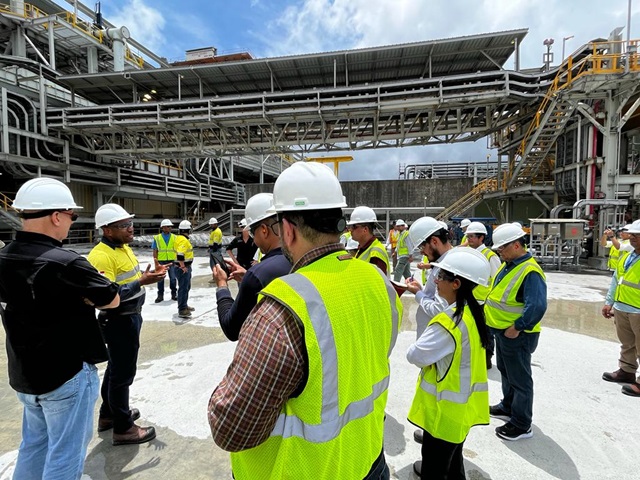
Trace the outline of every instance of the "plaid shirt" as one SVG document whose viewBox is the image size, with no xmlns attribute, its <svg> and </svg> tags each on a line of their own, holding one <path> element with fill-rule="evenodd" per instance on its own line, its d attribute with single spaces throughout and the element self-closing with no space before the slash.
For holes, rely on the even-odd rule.
<svg viewBox="0 0 640 480">
<path fill-rule="evenodd" d="M 273 430 L 283 406 L 288 399 L 300 393 L 305 386 L 308 373 L 308 365 L 302 325 L 286 307 L 270 298 L 266 298 L 254 308 L 242 327 L 233 360 L 225 376 L 211 396 L 208 407 L 208 416 L 214 442 L 224 450 L 235 452 L 252 448 L 266 441 Z M 330 253 L 344 250 L 343 244 L 335 243 L 316 248 L 306 253 L 292 268 L 293 272 Z"/>
</svg>

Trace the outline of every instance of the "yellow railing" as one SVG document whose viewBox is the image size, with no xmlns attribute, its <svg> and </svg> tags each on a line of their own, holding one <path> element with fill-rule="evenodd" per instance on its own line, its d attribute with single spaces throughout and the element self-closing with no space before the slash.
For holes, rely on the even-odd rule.
<svg viewBox="0 0 640 480">
<path fill-rule="evenodd" d="M 0 206 L 3 210 L 8 211 L 10 210 L 12 204 L 12 200 L 6 195 L 4 193 L 0 192 Z"/>
</svg>

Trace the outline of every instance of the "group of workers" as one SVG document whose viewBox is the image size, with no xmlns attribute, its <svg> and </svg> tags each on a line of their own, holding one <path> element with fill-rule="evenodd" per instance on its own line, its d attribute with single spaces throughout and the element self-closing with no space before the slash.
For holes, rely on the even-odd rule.
<svg viewBox="0 0 640 480">
<path fill-rule="evenodd" d="M 281 173 L 271 194 L 258 194 L 248 200 L 241 244 L 255 243 L 261 254 L 259 262 L 221 258 L 221 232 L 212 218 L 209 254 L 221 327 L 226 336 L 237 343 L 232 363 L 209 399 L 208 420 L 215 443 L 229 452 L 235 479 L 294 478 L 388 479 L 383 433 L 390 372 L 389 357 L 395 345 L 403 314 L 402 302 L 390 278 L 393 262 L 418 305 L 416 338 L 405 358 L 420 369 L 407 419 L 418 428 L 413 438 L 422 444 L 422 459 L 412 466 L 419 478 L 465 479 L 462 451 L 471 426 L 488 424 L 490 415 L 506 422 L 495 430 L 499 438 L 512 441 L 532 437 L 533 389 L 531 358 L 538 344 L 541 321 L 547 307 L 545 274 L 525 246 L 523 228 L 509 222 L 494 229 L 492 249 L 483 244 L 488 231 L 482 223 L 468 222 L 465 233 L 467 246 L 453 247 L 446 224 L 426 215 L 409 226 L 399 220 L 393 259 L 374 233 L 378 221 L 371 207 L 356 207 L 348 220 L 342 215 L 346 204 L 339 181 L 327 165 L 298 161 Z M 136 372 L 145 285 L 162 282 L 169 273 L 172 297 L 178 300 L 180 314 L 187 316 L 193 248 L 188 239 L 191 226 L 183 221 L 172 238 L 170 222 L 162 221 L 162 232 L 154 238 L 154 267 L 142 270 L 129 244 L 133 239 L 133 216 L 114 203 L 101 206 L 96 213 L 96 227 L 102 229 L 102 239 L 85 258 L 61 247 L 79 208 L 66 185 L 55 180 L 40 178 L 26 182 L 19 190 L 13 205 L 24 221 L 12 244 L 0 251 L 0 299 L 4 307 L 10 382 L 24 406 L 23 435 L 14 478 L 80 478 L 93 426 L 93 409 L 99 393 L 96 364 L 108 360 L 102 384 L 98 431 L 113 429 L 113 445 L 137 444 L 155 439 L 155 428 L 136 425 L 141 412 L 129 406 L 129 389 Z M 636 344 L 631 345 L 640 310 L 628 310 L 640 282 L 640 241 L 640 220 L 627 229 L 634 251 L 621 253 L 603 315 L 614 315 L 623 346 L 619 371 L 602 375 L 606 381 L 629 382 L 630 395 L 640 394 L 635 378 L 637 366 Z M 490 407 L 487 374 L 494 351 L 502 385 L 502 401 Z M 412 277 L 410 267 L 413 252 L 423 255 L 423 283 Z M 48 311 L 64 297 L 67 315 L 52 321 Z M 349 254 L 339 239 L 346 228 L 356 246 Z M 230 278 L 240 282 L 235 300 L 227 286 Z M 158 302 L 164 299 L 158 284 Z"/>
</svg>

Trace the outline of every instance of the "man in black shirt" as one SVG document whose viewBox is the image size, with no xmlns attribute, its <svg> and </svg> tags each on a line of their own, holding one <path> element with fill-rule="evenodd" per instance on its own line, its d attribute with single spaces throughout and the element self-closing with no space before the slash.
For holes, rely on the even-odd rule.
<svg viewBox="0 0 640 480">
<path fill-rule="evenodd" d="M 248 200 L 245 211 L 250 235 L 264 255 L 258 263 L 252 266 L 247 270 L 235 263 L 230 263 L 232 278 L 240 282 L 238 294 L 234 301 L 228 288 L 226 272 L 216 264 L 214 268 L 213 275 L 218 287 L 216 294 L 218 316 L 222 330 L 229 339 L 233 341 L 238 340 L 240 330 L 246 318 L 257 302 L 258 293 L 274 279 L 290 273 L 291 264 L 283 254 L 280 245 L 280 239 L 273 229 L 276 222 L 275 213 L 269 213 L 268 209 L 272 206 L 272 193 L 259 193 Z"/>
<path fill-rule="evenodd" d="M 243 218 L 239 225 L 243 229 L 240 235 L 234 238 L 230 244 L 226 248 L 226 250 L 233 262 L 238 264 L 246 270 L 251 267 L 257 248 L 247 229 L 247 221 Z M 233 253 L 233 249 L 238 250 L 235 257 Z"/>
<path fill-rule="evenodd" d="M 16 239 L 0 252 L 0 302 L 5 303 L 3 324 L 6 331 L 9 381 L 24 406 L 22 439 L 13 478 L 81 478 L 87 447 L 92 435 L 95 403 L 98 397 L 99 381 L 96 363 L 107 361 L 107 354 L 95 314 L 95 308 L 113 308 L 119 305 L 118 286 L 98 273 L 82 256 L 61 247 L 71 225 L 78 218 L 74 211 L 79 208 L 66 185 L 54 179 L 36 178 L 25 183 L 17 193 L 13 207 L 21 212 L 24 230 L 17 232 Z M 60 313 L 51 313 L 61 305 L 65 307 Z"/>
</svg>

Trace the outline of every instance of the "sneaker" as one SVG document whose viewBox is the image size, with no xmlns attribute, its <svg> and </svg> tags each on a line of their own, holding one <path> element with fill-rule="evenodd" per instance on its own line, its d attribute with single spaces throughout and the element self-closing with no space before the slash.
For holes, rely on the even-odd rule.
<svg viewBox="0 0 640 480">
<path fill-rule="evenodd" d="M 604 372 L 602 375 L 602 379 L 606 381 L 618 383 L 636 383 L 636 377 L 635 373 L 626 372 L 619 369 L 614 372 Z"/>
<path fill-rule="evenodd" d="M 508 422 L 504 425 L 496 428 L 495 431 L 497 436 L 503 439 L 511 441 L 515 441 L 532 437 L 533 435 L 531 427 L 527 430 L 522 429 L 517 427 L 510 422 Z"/>
<path fill-rule="evenodd" d="M 179 317 L 182 318 L 190 318 L 191 316 L 191 311 L 187 309 L 183 309 L 179 311 Z"/>
<path fill-rule="evenodd" d="M 507 412 L 498 404 L 499 405 L 490 406 L 489 412 L 491 417 L 497 418 L 503 420 L 507 422 L 509 422 L 511 418 L 511 414 Z"/>
<path fill-rule="evenodd" d="M 163 296 L 159 295 L 158 296 L 155 300 L 155 303 L 159 303 L 163 301 Z"/>
</svg>

